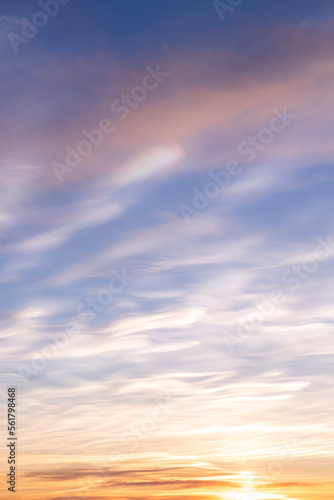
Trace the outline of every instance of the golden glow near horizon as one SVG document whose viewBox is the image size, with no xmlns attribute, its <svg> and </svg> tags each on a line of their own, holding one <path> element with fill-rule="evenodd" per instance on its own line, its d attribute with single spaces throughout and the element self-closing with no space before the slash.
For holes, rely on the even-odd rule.
<svg viewBox="0 0 334 500">
<path fill-rule="evenodd" d="M 3 455 L 0 470 L 0 500 L 12 498 L 5 481 L 8 470 L 6 388 L 17 388 L 17 500 L 333 500 L 333 385 L 334 141 L 334 2 L 218 0 L 204 1 L 138 1 L 12 0 L 0 2 L 1 141 L 0 156 L 0 397 L 2 412 L 0 432 Z"/>
<path fill-rule="evenodd" d="M 269 500 L 273 499 L 292 500 L 300 500 L 298 499 L 289 498 L 284 495 L 271 493 L 269 491 L 263 492 L 256 491 L 257 487 L 258 481 L 256 481 L 257 477 L 254 473 L 247 471 L 239 473 L 236 477 L 236 480 L 238 476 L 240 483 L 240 489 L 236 491 L 229 491 L 225 492 L 222 496 L 222 500 Z"/>
</svg>

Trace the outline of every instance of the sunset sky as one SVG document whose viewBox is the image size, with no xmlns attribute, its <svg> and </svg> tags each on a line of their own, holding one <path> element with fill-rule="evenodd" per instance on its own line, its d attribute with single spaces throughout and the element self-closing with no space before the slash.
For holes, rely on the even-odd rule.
<svg viewBox="0 0 334 500">
<path fill-rule="evenodd" d="M 17 389 L 17 500 L 334 500 L 333 374 L 334 144 L 334 3 L 329 0 L 232 0 L 228 1 L 188 0 L 0 0 L 1 112 L 0 116 L 1 386 L 1 437 L 0 498 L 14 498 L 7 488 L 7 388 Z"/>
</svg>

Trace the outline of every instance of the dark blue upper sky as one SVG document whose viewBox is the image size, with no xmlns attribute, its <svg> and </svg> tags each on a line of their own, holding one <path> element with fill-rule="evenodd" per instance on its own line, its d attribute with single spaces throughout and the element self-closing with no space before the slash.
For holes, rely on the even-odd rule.
<svg viewBox="0 0 334 500">
<path fill-rule="evenodd" d="M 17 385 L 20 389 L 23 483 L 19 500 L 61 499 L 63 493 L 75 498 L 90 470 L 107 470 L 106 457 L 119 452 L 119 440 L 153 415 L 157 400 L 170 400 L 173 415 L 134 450 L 126 450 L 126 460 L 117 466 L 121 476 L 110 474 L 106 481 L 94 485 L 91 498 L 149 500 L 236 499 L 252 481 L 261 487 L 258 499 L 277 498 L 284 500 L 329 500 L 333 450 L 329 439 L 333 384 L 330 368 L 334 322 L 332 284 L 334 245 L 333 205 L 334 65 L 334 1 L 305 0 L 244 0 L 221 22 L 211 0 L 71 0 L 32 37 L 22 41 L 16 54 L 10 40 L 23 33 L 22 17 L 32 21 L 40 7 L 36 0 L 0 0 L 0 245 L 1 257 L 0 386 Z M 300 459 L 277 479 L 266 475 L 269 459 L 281 456 L 282 444 L 300 439 Z M 55 350 L 53 337 L 71 336 L 68 344 Z"/>
<path fill-rule="evenodd" d="M 157 52 L 163 51 L 164 45 L 175 48 L 197 47 L 235 47 L 242 41 L 247 44 L 247 35 L 257 30 L 265 34 L 266 30 L 280 24 L 310 22 L 323 23 L 334 10 L 333 2 L 329 0 L 296 0 L 292 2 L 288 0 L 245 0 L 231 13 L 227 12 L 225 21 L 221 22 L 213 6 L 213 2 L 205 0 L 126 0 L 101 1 L 83 0 L 71 0 L 66 6 L 62 6 L 60 14 L 50 22 L 47 29 L 42 29 L 40 44 L 47 50 L 61 52 L 66 48 L 68 52 L 84 53 L 98 51 L 107 51 L 131 58 L 140 56 L 141 52 L 149 50 Z M 38 3 L 24 0 L 14 2 L 2 0 L 0 7 L 4 14 L 30 18 L 39 8 Z"/>
</svg>

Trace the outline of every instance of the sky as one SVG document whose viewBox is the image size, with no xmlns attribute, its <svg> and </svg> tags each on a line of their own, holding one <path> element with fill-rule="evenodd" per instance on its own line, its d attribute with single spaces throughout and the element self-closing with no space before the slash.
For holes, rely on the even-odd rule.
<svg viewBox="0 0 334 500">
<path fill-rule="evenodd" d="M 7 408 L 8 388 L 16 388 L 16 447 L 15 480 L 16 500 L 332 500 L 334 492 L 333 471 L 333 334 L 334 312 L 332 289 L 334 246 L 333 206 L 334 4 L 329 0 L 238 0 L 222 1 L 192 0 L 99 0 L 0 0 L 0 181 L 1 320 L 0 351 L 1 406 Z M 1 421 L 0 497 L 9 499 L 7 425 L 5 409 Z"/>
</svg>

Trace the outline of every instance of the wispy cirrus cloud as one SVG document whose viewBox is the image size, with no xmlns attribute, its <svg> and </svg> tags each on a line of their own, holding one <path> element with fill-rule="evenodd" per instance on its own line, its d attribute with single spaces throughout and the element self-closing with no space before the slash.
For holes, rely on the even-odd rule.
<svg viewBox="0 0 334 500">
<path fill-rule="evenodd" d="M 31 44 L 23 57 L 15 62 L 1 51 L 4 92 L 0 134 L 3 196 L 0 205 L 0 220 L 11 234 L 3 241 L 1 324 L 1 377 L 4 384 L 16 384 L 20 392 L 20 432 L 23 497 L 77 498 L 81 491 L 99 500 L 105 498 L 218 499 L 241 493 L 250 476 L 259 498 L 327 499 L 331 489 L 331 461 L 332 341 L 333 315 L 331 285 L 332 255 L 293 287 L 288 285 L 283 275 L 312 258 L 317 240 L 332 235 L 332 123 L 333 43 L 331 19 L 319 25 L 315 20 L 245 29 L 240 44 L 174 48 L 170 43 L 157 50 L 143 50 L 138 62 L 101 44 L 97 51 L 50 51 L 46 32 L 45 45 Z M 188 203 L 194 188 L 201 189 L 209 180 L 209 171 L 220 171 L 229 160 L 239 160 L 243 172 L 186 226 L 177 211 L 178 203 Z M 63 160 L 68 144 L 75 149 L 85 129 L 92 130 L 107 115 L 119 125 L 60 185 L 51 167 L 53 162 Z M 142 82 L 146 66 L 158 64 L 171 75 L 123 120 L 109 106 Z M 275 109 L 286 109 L 297 118 L 249 163 L 238 146 L 267 125 Z M 271 317 L 257 323 L 231 353 L 225 342 L 277 287 L 284 292 Z M 124 270 L 134 279 L 98 311 L 92 305 L 106 288 L 112 270 Z M 297 452 L 279 477 L 267 477 L 268 464 L 279 462 L 287 442 L 298 441 Z M 94 318 L 72 333 L 68 344 L 46 357 L 72 322 L 90 315 Z M 170 410 L 159 422 L 152 417 L 165 399 Z"/>
</svg>

